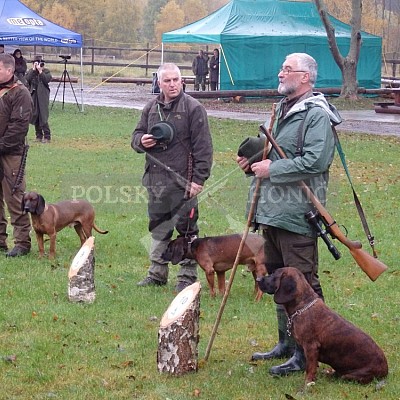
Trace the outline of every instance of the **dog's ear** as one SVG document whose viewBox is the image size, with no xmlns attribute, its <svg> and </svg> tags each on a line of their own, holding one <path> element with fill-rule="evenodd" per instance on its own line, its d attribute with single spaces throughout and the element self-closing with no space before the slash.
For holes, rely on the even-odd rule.
<svg viewBox="0 0 400 400">
<path fill-rule="evenodd" d="M 171 260 L 172 254 L 172 250 L 174 243 L 174 241 L 170 241 L 165 251 L 161 254 L 161 258 L 165 261 L 170 262 Z"/>
<path fill-rule="evenodd" d="M 38 193 L 38 198 L 36 207 L 35 212 L 35 214 L 40 215 L 44 212 L 45 206 L 45 201 L 43 197 L 39 194 Z"/>
<path fill-rule="evenodd" d="M 285 273 L 281 273 L 279 278 L 277 276 L 277 287 L 274 295 L 274 299 L 275 303 L 280 304 L 285 304 L 295 299 L 297 292 L 297 284 L 295 278 L 289 274 Z"/>
<path fill-rule="evenodd" d="M 171 262 L 171 263 L 175 265 L 182 261 L 184 259 L 185 253 L 185 242 L 186 238 L 182 237 L 178 237 L 180 238 L 175 239 L 172 247 Z"/>
</svg>

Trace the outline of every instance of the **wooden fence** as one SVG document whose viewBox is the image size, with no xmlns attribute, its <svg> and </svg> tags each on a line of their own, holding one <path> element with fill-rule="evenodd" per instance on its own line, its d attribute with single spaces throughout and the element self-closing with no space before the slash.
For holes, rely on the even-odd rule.
<svg viewBox="0 0 400 400">
<path fill-rule="evenodd" d="M 153 47 L 149 44 L 145 47 L 132 48 L 128 47 L 104 47 L 91 45 L 83 47 L 82 54 L 83 52 L 82 65 L 90 67 L 90 73 L 95 75 L 96 67 L 133 68 L 137 68 L 144 69 L 144 76 L 151 77 L 153 72 L 157 70 L 161 62 L 162 50 L 158 47 Z M 24 51 L 24 57 L 28 60 L 32 60 L 35 56 L 39 55 L 43 57 L 47 64 L 59 64 L 65 61 L 59 57 L 66 54 L 71 55 L 71 59 L 68 60 L 67 64 L 72 65 L 81 65 L 80 53 L 79 49 L 72 49 L 51 47 L 45 48 L 33 47 L 31 51 Z M 192 60 L 198 53 L 198 51 L 182 49 L 177 50 L 167 49 L 164 50 L 164 61 L 175 62 L 183 72 L 187 71 L 191 71 Z M 210 52 L 207 46 L 201 46 L 210 57 L 212 54 L 212 49 Z"/>
</svg>

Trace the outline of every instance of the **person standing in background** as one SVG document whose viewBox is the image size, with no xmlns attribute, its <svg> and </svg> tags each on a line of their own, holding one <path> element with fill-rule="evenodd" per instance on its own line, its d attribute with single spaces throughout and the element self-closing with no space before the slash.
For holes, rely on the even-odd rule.
<svg viewBox="0 0 400 400">
<path fill-rule="evenodd" d="M 34 110 L 31 122 L 35 126 L 36 140 L 43 143 L 47 143 L 51 141 L 51 131 L 48 123 L 49 113 L 50 90 L 49 83 L 52 78 L 50 71 L 45 66 L 44 61 L 40 58 L 34 58 L 32 69 L 27 72 L 26 77 L 34 105 Z"/>
<path fill-rule="evenodd" d="M 26 86 L 28 86 L 25 76 L 27 69 L 27 65 L 26 61 L 22 55 L 21 49 L 17 49 L 13 52 L 13 56 L 15 60 L 15 76 Z"/>
<path fill-rule="evenodd" d="M 208 69 L 208 61 L 209 59 L 207 55 L 205 55 L 203 50 L 199 50 L 198 55 L 194 59 L 192 65 L 192 71 L 195 76 L 194 90 L 198 92 L 201 84 L 202 91 L 206 91 L 206 81 L 209 70 Z"/>
<path fill-rule="evenodd" d="M 210 86 L 212 91 L 214 91 L 218 89 L 219 75 L 219 61 L 220 63 L 219 56 L 219 52 L 218 48 L 213 50 L 213 55 L 210 60 Z"/>
</svg>

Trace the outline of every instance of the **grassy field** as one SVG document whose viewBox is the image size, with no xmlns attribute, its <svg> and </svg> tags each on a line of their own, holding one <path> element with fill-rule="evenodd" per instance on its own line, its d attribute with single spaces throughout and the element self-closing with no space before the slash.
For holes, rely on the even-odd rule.
<svg viewBox="0 0 400 400">
<path fill-rule="evenodd" d="M 260 303 L 255 303 L 252 292 L 253 284 L 251 275 L 239 267 L 208 361 L 202 362 L 222 298 L 210 299 L 203 270 L 198 271 L 202 286 L 199 355 L 200 371 L 177 378 L 159 373 L 156 365 L 157 339 L 160 319 L 175 296 L 174 289 L 177 266 L 171 267 L 169 284 L 161 288 L 137 288 L 136 283 L 145 276 L 149 265 L 147 254 L 150 241 L 147 230 L 146 197 L 141 185 L 144 157 L 130 150 L 130 136 L 139 116 L 137 111 L 89 107 L 80 114 L 73 105 L 67 105 L 63 111 L 57 103 L 51 113 L 52 143 L 47 145 L 34 142 L 34 131 L 29 131 L 30 147 L 27 166 L 27 190 L 39 191 L 49 203 L 78 196 L 91 201 L 96 209 L 96 225 L 109 231 L 108 235 L 96 235 L 96 301 L 90 305 L 69 303 L 67 296 L 69 266 L 79 247 L 79 240 L 74 230 L 66 228 L 57 235 L 57 260 L 38 259 L 37 243 L 32 231 L 32 251 L 28 256 L 17 259 L 2 259 L 0 273 L 0 399 L 14 400 L 39 399 L 92 400 L 109 399 L 182 400 L 194 398 L 226 400 L 299 398 L 298 391 L 304 378 L 302 373 L 279 379 L 270 377 L 268 370 L 275 362 L 250 362 L 251 353 L 272 348 L 277 338 L 274 305 L 271 297 L 265 295 Z M 375 137 L 364 134 L 340 134 L 353 180 L 377 242 L 379 257 L 390 268 L 373 283 L 355 263 L 345 247 L 338 243 L 343 258 L 335 262 L 322 242 L 320 252 L 320 273 L 326 301 L 330 307 L 371 335 L 387 355 L 390 372 L 384 384 L 376 382 L 363 386 L 325 377 L 320 367 L 317 384 L 302 398 L 331 400 L 360 399 L 400 399 L 399 296 L 398 240 L 400 160 L 400 141 L 396 138 Z M 238 144 L 246 137 L 257 133 L 258 123 L 210 119 L 215 151 L 212 174 L 200 199 L 200 234 L 209 236 L 243 231 L 245 226 L 244 211 L 249 181 L 238 169 L 234 160 Z M 328 209 L 340 224 L 345 226 L 351 239 L 359 239 L 368 248 L 343 169 L 337 156 L 332 168 Z"/>
</svg>

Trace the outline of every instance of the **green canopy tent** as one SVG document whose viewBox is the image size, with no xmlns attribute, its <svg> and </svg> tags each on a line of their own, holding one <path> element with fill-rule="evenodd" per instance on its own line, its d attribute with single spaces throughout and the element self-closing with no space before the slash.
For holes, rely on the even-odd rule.
<svg viewBox="0 0 400 400">
<path fill-rule="evenodd" d="M 305 52 L 313 56 L 319 64 L 317 87 L 340 87 L 342 83 L 342 75 L 329 50 L 326 32 L 313 2 L 274 0 L 234 0 L 203 19 L 181 28 L 162 35 L 163 45 L 173 43 L 211 44 L 221 49 L 220 90 L 251 90 L 276 88 L 278 84 L 277 74 L 286 55 L 295 52 Z M 357 77 L 360 87 L 371 88 L 381 88 L 381 53 L 382 41 L 380 37 L 362 32 L 362 45 L 357 73 Z M 350 45 L 351 27 L 330 16 L 330 20 L 335 28 L 335 34 L 338 45 L 342 54 L 347 55 Z"/>
</svg>

